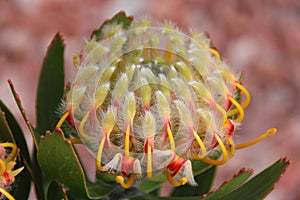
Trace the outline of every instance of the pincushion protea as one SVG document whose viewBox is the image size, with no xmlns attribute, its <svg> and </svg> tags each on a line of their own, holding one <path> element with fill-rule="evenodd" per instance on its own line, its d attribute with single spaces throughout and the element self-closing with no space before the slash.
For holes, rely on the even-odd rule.
<svg viewBox="0 0 300 200">
<path fill-rule="evenodd" d="M 17 153 L 17 148 L 15 144 L 8 142 L 4 142 L 6 143 L 0 143 L 0 197 L 4 196 L 10 200 L 14 200 L 14 197 L 8 192 L 11 188 L 11 184 L 15 181 L 15 177 L 22 171 L 24 167 L 19 168 L 15 170 L 13 170 L 13 169 L 16 164 L 15 160 Z M 11 148 L 10 152 L 9 150 L 8 152 L 6 148 Z"/>
<path fill-rule="evenodd" d="M 97 170 L 116 173 L 116 181 L 120 183 L 122 187 L 127 188 L 133 184 L 136 178 L 146 177 L 150 178 L 155 174 L 164 173 L 169 182 L 176 187 L 188 183 L 196 186 L 192 171 L 191 160 L 200 160 L 213 165 L 223 164 L 234 155 L 235 150 L 249 146 L 276 132 L 274 128 L 270 129 L 260 137 L 244 144 L 235 144 L 232 137 L 236 128 L 242 121 L 244 117 L 244 110 L 250 102 L 250 95 L 241 83 L 238 77 L 222 59 L 205 34 L 191 31 L 187 35 L 170 22 L 160 23 L 153 22 L 148 18 L 132 22 L 129 28 L 125 30 L 120 24 L 113 23 L 104 25 L 102 40 L 90 39 L 80 53 L 74 55 L 74 64 L 78 70 L 76 78 L 66 99 L 65 113 L 56 126 L 60 127 L 65 119 L 78 131 L 82 141 L 96 157 Z M 216 152 L 221 152 L 221 159 L 210 158 Z M 241 104 L 238 99 L 242 96 L 246 97 Z"/>
</svg>

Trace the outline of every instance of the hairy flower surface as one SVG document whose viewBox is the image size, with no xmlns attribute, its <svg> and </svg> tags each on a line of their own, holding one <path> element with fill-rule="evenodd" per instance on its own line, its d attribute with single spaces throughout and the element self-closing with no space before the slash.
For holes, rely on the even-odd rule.
<svg viewBox="0 0 300 200">
<path fill-rule="evenodd" d="M 235 150 L 254 144 L 267 136 L 275 133 L 276 129 L 270 129 L 262 136 L 248 143 L 236 145 L 232 138 L 233 133 L 244 117 L 244 110 L 250 102 L 250 96 L 248 92 L 242 85 L 239 78 L 222 59 L 205 34 L 192 31 L 185 33 L 171 23 L 154 23 L 147 18 L 135 21 L 125 31 L 120 24 L 106 24 L 103 28 L 103 38 L 99 41 L 93 39 L 88 42 L 79 54 L 74 57 L 74 64 L 78 70 L 76 78 L 67 97 L 65 114 L 57 125 L 59 127 L 66 118 L 78 132 L 82 141 L 95 156 L 98 170 L 112 172 L 117 175 L 116 180 L 125 188 L 131 187 L 136 178 L 145 177 L 151 178 L 155 174 L 164 173 L 171 184 L 177 186 L 187 183 L 196 185 L 193 175 L 191 161 L 200 160 L 215 165 L 223 164 L 234 154 Z M 221 159 L 212 159 L 211 156 L 221 152 Z M 244 100 L 240 102 L 242 95 Z"/>
<path fill-rule="evenodd" d="M 20 169 L 13 170 L 15 165 L 16 165 L 15 159 L 17 154 L 17 149 L 16 145 L 12 143 L 7 142 L 5 143 L 0 143 L 0 197 L 4 196 L 10 200 L 14 200 L 14 197 L 6 190 L 10 190 L 11 183 L 12 184 L 15 180 L 15 176 L 16 176 L 22 171 L 24 167 L 18 168 Z M 10 152 L 9 150 L 8 152 L 6 148 L 11 148 Z"/>
</svg>

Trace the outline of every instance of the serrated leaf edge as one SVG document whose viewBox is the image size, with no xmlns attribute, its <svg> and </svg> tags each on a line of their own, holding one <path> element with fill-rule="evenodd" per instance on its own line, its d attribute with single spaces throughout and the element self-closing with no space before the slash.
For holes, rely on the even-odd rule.
<svg viewBox="0 0 300 200">
<path fill-rule="evenodd" d="M 73 154 L 77 162 L 80 169 L 81 173 L 83 177 L 83 185 L 85 189 L 86 195 L 87 197 L 92 199 L 95 198 L 95 197 L 90 194 L 88 186 L 88 180 L 83 168 L 79 159 L 75 151 L 72 143 L 69 139 L 65 137 L 62 129 L 60 128 L 55 128 L 55 129 L 52 133 L 49 131 L 47 131 L 45 135 L 43 135 L 40 137 L 41 141 L 52 135 L 56 134 L 62 137 L 62 138 L 69 146 L 70 147 Z"/>
</svg>

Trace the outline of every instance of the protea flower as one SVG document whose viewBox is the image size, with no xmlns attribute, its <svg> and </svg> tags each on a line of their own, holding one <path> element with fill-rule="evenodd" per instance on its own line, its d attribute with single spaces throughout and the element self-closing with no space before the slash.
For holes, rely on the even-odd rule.
<svg viewBox="0 0 300 200">
<path fill-rule="evenodd" d="M 10 189 L 11 184 L 15 181 L 15 177 L 22 171 L 24 167 L 18 168 L 20 169 L 13 170 L 15 165 L 16 165 L 15 159 L 17 154 L 17 148 L 15 144 L 7 142 L 3 143 L 0 143 L 0 197 L 4 196 L 10 200 L 14 200 L 14 197 L 8 192 L 11 188 Z M 11 148 L 10 152 L 9 150 L 8 152 L 6 148 Z"/>
<path fill-rule="evenodd" d="M 130 27 L 126 31 L 120 24 L 112 23 L 104 25 L 103 30 L 102 40 L 91 39 L 74 59 L 74 64 L 78 70 L 76 78 L 67 96 L 65 112 L 57 127 L 66 119 L 78 132 L 82 141 L 96 157 L 97 170 L 111 172 L 116 175 L 116 181 L 120 183 L 122 187 L 127 188 L 133 184 L 136 178 L 146 177 L 150 178 L 155 174 L 164 173 L 169 182 L 176 187 L 188 183 L 192 185 L 196 184 L 192 174 L 191 160 L 199 160 L 214 165 L 221 165 L 234 155 L 235 150 L 251 145 L 276 132 L 273 128 L 269 130 L 259 138 L 244 144 L 235 144 L 233 138 L 234 132 L 244 118 L 244 110 L 250 102 L 250 96 L 248 92 L 239 80 L 239 76 L 224 62 L 206 34 L 196 32 L 192 30 L 188 33 L 183 32 L 170 22 L 160 23 L 153 23 L 148 17 L 131 23 Z M 221 158 L 214 160 L 211 156 L 221 152 Z"/>
</svg>

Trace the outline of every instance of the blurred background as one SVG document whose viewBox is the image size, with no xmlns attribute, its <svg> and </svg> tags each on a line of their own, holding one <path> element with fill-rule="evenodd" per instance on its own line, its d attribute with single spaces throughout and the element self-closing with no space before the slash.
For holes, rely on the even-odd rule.
<svg viewBox="0 0 300 200">
<path fill-rule="evenodd" d="M 22 99 L 30 120 L 35 124 L 35 95 L 41 64 L 49 43 L 56 32 L 60 32 L 65 42 L 66 79 L 71 81 L 75 72 L 72 65 L 72 55 L 81 49 L 84 43 L 94 29 L 99 27 L 105 19 L 111 17 L 120 10 L 125 10 L 128 15 L 138 16 L 148 14 L 159 20 L 170 19 L 186 30 L 190 27 L 194 27 L 202 31 L 207 31 L 215 45 L 228 63 L 236 70 L 245 72 L 245 78 L 244 83 L 252 95 L 252 101 L 246 112 L 246 117 L 237 135 L 236 140 L 242 142 L 258 136 L 271 127 L 277 127 L 278 134 L 244 150 L 239 150 L 233 158 L 223 166 L 219 167 L 219 171 L 214 188 L 218 187 L 224 180 L 230 177 L 242 167 L 253 168 L 258 173 L 281 157 L 286 156 L 292 160 L 292 164 L 275 189 L 266 199 L 271 200 L 279 200 L 284 199 L 295 200 L 300 199 L 300 108 L 299 104 L 300 92 L 300 0 L 235 0 L 219 1 L 197 0 L 154 0 L 150 1 L 136 0 L 92 0 L 88 1 L 72 0 L 0 0 L 0 97 L 16 115 L 20 116 L 9 89 L 6 79 L 12 79 Z M 28 132 L 28 141 L 30 137 Z"/>
</svg>

